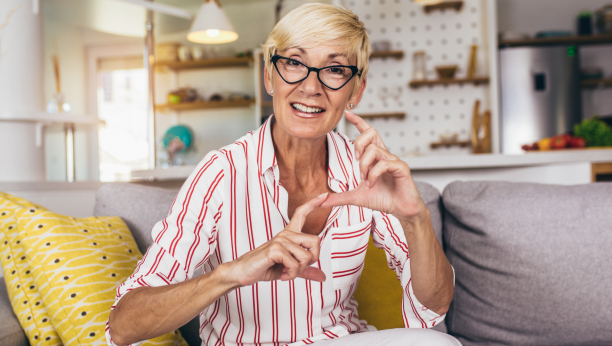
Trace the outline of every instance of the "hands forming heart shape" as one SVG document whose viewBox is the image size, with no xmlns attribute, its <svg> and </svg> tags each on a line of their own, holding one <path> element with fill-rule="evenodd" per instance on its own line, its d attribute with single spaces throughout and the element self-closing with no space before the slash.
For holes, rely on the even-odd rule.
<svg viewBox="0 0 612 346">
<path fill-rule="evenodd" d="M 354 143 L 356 158 L 359 162 L 359 166 L 362 181 L 356 189 L 341 193 L 331 194 L 321 206 L 324 207 L 346 205 L 355 205 L 391 214 L 399 219 L 409 219 L 417 216 L 426 209 L 412 178 L 409 166 L 396 156 L 390 153 L 376 130 L 368 124 L 360 117 L 349 111 L 345 111 L 346 117 L 361 133 Z"/>
</svg>

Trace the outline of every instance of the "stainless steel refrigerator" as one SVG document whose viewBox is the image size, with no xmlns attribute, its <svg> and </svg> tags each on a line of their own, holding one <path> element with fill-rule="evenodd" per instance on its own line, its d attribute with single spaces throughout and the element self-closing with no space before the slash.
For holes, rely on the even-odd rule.
<svg viewBox="0 0 612 346">
<path fill-rule="evenodd" d="M 503 154 L 515 154 L 523 152 L 520 147 L 524 144 L 529 144 L 541 139 L 573 130 L 573 125 L 581 121 L 580 89 L 578 51 L 575 46 L 554 46 L 552 47 L 517 47 L 500 49 L 501 107 L 501 148 Z"/>
</svg>

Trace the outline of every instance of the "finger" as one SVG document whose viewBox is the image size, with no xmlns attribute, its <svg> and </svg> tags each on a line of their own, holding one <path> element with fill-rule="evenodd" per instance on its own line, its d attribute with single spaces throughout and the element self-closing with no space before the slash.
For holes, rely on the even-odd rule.
<svg viewBox="0 0 612 346">
<path fill-rule="evenodd" d="M 362 181 L 367 179 L 369 170 L 380 160 L 394 160 L 397 158 L 386 150 L 379 147 L 371 143 L 365 150 L 359 162 L 360 174 Z"/>
<path fill-rule="evenodd" d="M 289 244 L 284 244 L 285 247 L 299 263 L 298 275 L 300 273 L 313 263 L 312 258 L 313 258 L 313 254 L 300 246 L 292 243 L 287 243 Z"/>
<path fill-rule="evenodd" d="M 301 272 L 298 276 L 307 280 L 311 280 L 319 282 L 325 282 L 326 280 L 326 276 L 324 272 L 320 269 L 316 267 L 308 266 L 305 270 Z"/>
<path fill-rule="evenodd" d="M 300 264 L 284 246 L 280 244 L 278 244 L 270 248 L 268 255 L 271 261 L 277 264 L 281 264 L 288 269 L 283 269 L 280 279 L 283 280 L 287 280 L 295 278 L 298 275 L 299 271 Z M 272 268 L 272 266 L 269 267 Z"/>
<path fill-rule="evenodd" d="M 370 128 L 363 133 L 356 139 L 354 145 L 356 158 L 358 161 L 361 157 L 366 147 L 370 145 L 374 144 L 384 149 L 387 149 L 378 132 L 374 128 Z"/>
<path fill-rule="evenodd" d="M 367 197 L 364 192 L 367 190 L 367 185 L 370 183 L 366 180 L 360 184 L 357 188 L 346 192 L 330 194 L 326 201 L 320 207 L 328 207 L 348 205 L 354 205 L 356 206 L 367 207 L 366 200 Z"/>
<path fill-rule="evenodd" d="M 296 232 L 301 232 L 307 216 L 313 210 L 318 207 L 324 202 L 328 195 L 328 193 L 324 193 L 300 206 L 296 210 L 293 215 L 289 223 L 286 228 L 292 230 Z"/>
<path fill-rule="evenodd" d="M 315 262 L 319 259 L 320 249 L 320 239 L 318 236 L 309 234 L 301 233 L 289 230 L 278 234 L 283 236 L 282 237 L 288 240 L 282 244 L 287 244 L 289 243 L 294 244 L 301 248 L 310 252 L 311 256 L 311 261 L 307 264 L 309 265 Z"/>
<path fill-rule="evenodd" d="M 388 173 L 392 178 L 406 177 L 410 177 L 410 172 L 407 166 L 403 162 L 397 161 L 381 160 L 374 165 L 370 170 L 367 179 L 369 183 L 369 188 L 372 188 L 378 181 L 378 180 L 383 174 Z"/>
<path fill-rule="evenodd" d="M 352 112 L 347 110 L 345 110 L 345 115 L 346 119 L 354 125 L 356 126 L 360 133 L 362 133 L 371 127 L 366 121 Z"/>
</svg>

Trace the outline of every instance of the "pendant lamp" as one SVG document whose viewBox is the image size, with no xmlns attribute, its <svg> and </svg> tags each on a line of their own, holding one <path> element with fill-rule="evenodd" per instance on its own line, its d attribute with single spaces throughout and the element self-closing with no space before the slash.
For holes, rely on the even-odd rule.
<svg viewBox="0 0 612 346">
<path fill-rule="evenodd" d="M 238 35 L 226 14 L 222 8 L 218 0 L 206 0 L 199 10 L 199 11 L 193 22 L 187 38 L 190 42 L 205 44 L 216 44 L 232 42 L 238 39 Z"/>
</svg>

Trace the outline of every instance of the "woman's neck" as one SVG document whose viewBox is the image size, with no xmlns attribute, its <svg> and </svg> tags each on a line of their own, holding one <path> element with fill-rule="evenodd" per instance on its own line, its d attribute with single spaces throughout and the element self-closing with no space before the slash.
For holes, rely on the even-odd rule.
<svg viewBox="0 0 612 346">
<path fill-rule="evenodd" d="M 327 150 L 326 135 L 316 139 L 304 139 L 296 138 L 290 135 L 280 126 L 274 122 L 271 130 L 275 150 L 281 176 L 281 181 L 289 179 L 296 183 L 300 189 L 312 187 L 321 180 L 321 172 L 326 176 L 327 168 Z"/>
</svg>

